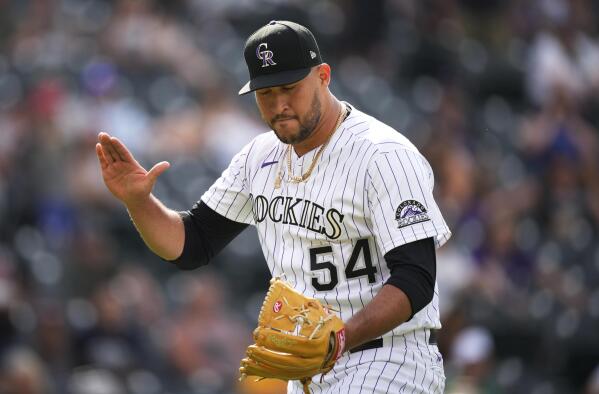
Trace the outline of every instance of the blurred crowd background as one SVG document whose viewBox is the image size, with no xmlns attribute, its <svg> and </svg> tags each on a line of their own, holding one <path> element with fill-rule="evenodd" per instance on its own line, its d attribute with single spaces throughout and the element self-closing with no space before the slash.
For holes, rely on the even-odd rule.
<svg viewBox="0 0 599 394">
<path fill-rule="evenodd" d="M 170 208 L 188 209 L 221 172 L 238 149 L 264 129 L 252 97 L 237 97 L 237 90 L 248 78 L 242 54 L 245 37 L 271 19 L 289 19 L 306 25 L 316 34 L 325 60 L 332 65 L 334 95 L 383 120 L 409 137 L 429 160 L 436 174 L 436 198 L 455 236 L 437 255 L 443 326 L 439 345 L 445 359 L 448 393 L 525 393 L 540 394 L 599 393 L 599 2 L 591 0 L 41 0 L 0 0 L 0 393 L 144 394 L 167 393 L 209 394 L 282 392 L 276 384 L 257 386 L 237 384 L 237 367 L 251 336 L 269 277 L 254 229 L 247 230 L 206 268 L 184 273 L 146 251 L 124 208 L 104 189 L 93 147 L 100 130 L 120 137 L 146 167 L 167 159 L 173 166 L 159 179 L 155 192 Z"/>
</svg>

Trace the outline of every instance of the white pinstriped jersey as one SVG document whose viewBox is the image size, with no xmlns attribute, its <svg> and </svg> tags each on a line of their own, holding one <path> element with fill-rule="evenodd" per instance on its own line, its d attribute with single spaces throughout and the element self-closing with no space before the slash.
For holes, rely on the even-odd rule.
<svg viewBox="0 0 599 394">
<path fill-rule="evenodd" d="M 391 275 L 383 256 L 397 246 L 433 236 L 437 248 L 445 243 L 451 234 L 433 198 L 434 177 L 429 164 L 410 141 L 392 128 L 353 107 L 351 113 L 335 132 L 307 181 L 300 183 L 288 183 L 286 147 L 272 131 L 258 136 L 240 151 L 222 175 L 201 198 L 206 204 L 220 214 L 234 221 L 250 224 L 256 227 L 263 252 L 272 275 L 283 276 L 299 291 L 339 310 L 341 319 L 345 321 L 369 303 Z M 440 328 L 437 284 L 433 300 L 410 320 L 383 336 L 385 344 L 402 343 L 394 338 L 421 328 Z M 302 175 L 310 165 L 318 147 L 299 158 L 292 149 L 292 175 Z M 275 188 L 275 179 L 280 169 L 283 181 L 280 188 Z"/>
</svg>

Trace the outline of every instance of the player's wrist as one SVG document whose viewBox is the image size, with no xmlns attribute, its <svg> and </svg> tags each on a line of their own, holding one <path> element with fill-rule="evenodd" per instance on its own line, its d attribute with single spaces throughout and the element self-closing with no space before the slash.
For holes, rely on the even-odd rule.
<svg viewBox="0 0 599 394">
<path fill-rule="evenodd" d="M 352 323 L 351 318 L 349 321 L 344 323 L 345 335 L 345 346 L 343 352 L 348 351 L 353 348 L 361 344 L 356 342 L 356 334 L 353 322 Z"/>
<path fill-rule="evenodd" d="M 147 193 L 149 194 L 135 195 L 124 196 L 119 200 L 124 204 L 126 208 L 129 213 L 141 210 L 144 210 L 156 203 L 155 202 L 152 193 Z"/>
</svg>

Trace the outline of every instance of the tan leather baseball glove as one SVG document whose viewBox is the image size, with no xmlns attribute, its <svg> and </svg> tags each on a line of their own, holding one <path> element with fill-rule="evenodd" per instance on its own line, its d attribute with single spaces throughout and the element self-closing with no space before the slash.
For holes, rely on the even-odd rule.
<svg viewBox="0 0 599 394">
<path fill-rule="evenodd" d="M 241 379 L 249 375 L 264 378 L 273 378 L 285 380 L 300 380 L 304 386 L 304 392 L 309 393 L 308 386 L 314 375 L 327 373 L 331 370 L 343 351 L 345 343 L 344 323 L 325 306 L 315 299 L 307 297 L 296 291 L 285 282 L 278 278 L 273 278 L 258 318 L 258 326 L 254 331 L 255 344 L 248 347 L 246 352 L 247 357 L 242 360 L 240 369 Z"/>
</svg>

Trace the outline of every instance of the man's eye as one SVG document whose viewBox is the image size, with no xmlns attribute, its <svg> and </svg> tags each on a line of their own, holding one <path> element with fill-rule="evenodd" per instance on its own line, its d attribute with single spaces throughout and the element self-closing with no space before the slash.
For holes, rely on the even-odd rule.
<svg viewBox="0 0 599 394">
<path fill-rule="evenodd" d="M 282 90 L 289 91 L 295 88 L 295 86 L 285 86 L 281 88 L 284 89 Z"/>
</svg>

